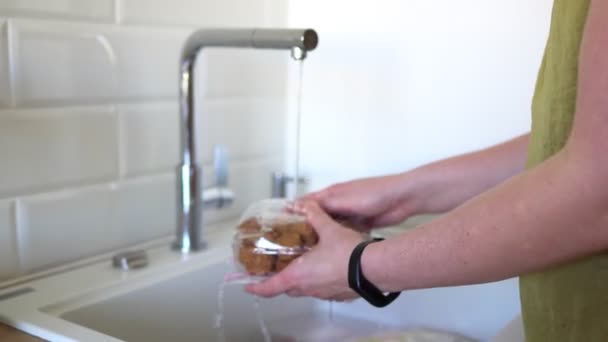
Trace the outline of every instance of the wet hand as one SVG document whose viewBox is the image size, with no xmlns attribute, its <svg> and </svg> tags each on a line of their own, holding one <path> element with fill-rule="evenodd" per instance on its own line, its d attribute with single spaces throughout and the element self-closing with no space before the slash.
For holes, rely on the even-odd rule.
<svg viewBox="0 0 608 342">
<path fill-rule="evenodd" d="M 368 229 L 400 223 L 416 212 L 413 201 L 408 198 L 407 182 L 403 174 L 368 178 L 336 184 L 317 192 L 307 195 L 305 199 L 317 201 L 321 207 L 332 216 L 347 223 L 352 223 L 358 229 Z"/>
</svg>

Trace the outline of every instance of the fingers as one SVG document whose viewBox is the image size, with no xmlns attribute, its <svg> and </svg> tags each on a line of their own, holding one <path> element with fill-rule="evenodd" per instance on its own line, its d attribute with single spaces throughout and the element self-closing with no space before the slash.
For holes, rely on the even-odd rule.
<svg viewBox="0 0 608 342">
<path fill-rule="evenodd" d="M 338 225 L 324 210 L 320 208 L 317 202 L 313 201 L 302 201 L 295 203 L 294 208 L 293 209 L 305 215 L 308 221 L 313 227 L 319 236 L 324 236 L 326 232 Z"/>
<path fill-rule="evenodd" d="M 388 211 L 372 219 L 368 222 L 371 227 L 384 227 L 399 223 L 405 220 L 410 214 L 405 210 L 400 208 L 396 208 Z"/>
<path fill-rule="evenodd" d="M 319 292 L 310 294 L 310 296 L 320 299 L 325 300 L 338 302 L 342 302 L 349 301 L 359 298 L 359 296 L 353 291 L 349 289 L 337 289 L 324 289 Z"/>
<path fill-rule="evenodd" d="M 343 192 L 344 185 L 338 184 L 329 187 L 317 193 L 314 198 L 319 204 L 323 209 L 329 212 L 337 214 L 348 215 L 350 209 L 348 204 L 349 198 Z"/>
<path fill-rule="evenodd" d="M 329 285 L 319 286 L 318 284 L 312 287 L 306 286 L 299 281 L 296 281 L 292 273 L 297 271 L 290 272 L 289 267 L 280 273 L 260 283 L 246 285 L 245 289 L 248 293 L 265 298 L 270 298 L 285 294 L 291 297 L 313 297 L 325 300 L 346 301 L 358 298 L 358 295 L 350 289 L 341 287 L 337 287 Z"/>
<path fill-rule="evenodd" d="M 290 283 L 288 280 L 288 276 L 285 275 L 285 271 L 278 274 L 260 283 L 252 284 L 248 284 L 245 288 L 246 291 L 252 294 L 262 297 L 269 298 L 277 296 L 286 292 L 291 288 Z"/>
<path fill-rule="evenodd" d="M 316 201 L 324 210 L 333 214 L 350 215 L 352 210 L 349 205 L 350 199 L 347 193 L 344 190 L 349 188 L 344 185 L 345 183 L 340 184 L 336 184 L 319 191 L 311 193 L 301 198 L 301 200 L 305 201 L 309 200 Z"/>
<path fill-rule="evenodd" d="M 303 295 L 303 294 L 300 290 L 296 289 L 291 289 L 293 290 L 288 290 L 286 293 L 288 296 L 296 298 L 298 297 L 302 297 Z"/>
<path fill-rule="evenodd" d="M 319 191 L 313 192 L 306 194 L 299 199 L 300 200 L 306 201 L 307 200 L 311 200 L 319 202 L 322 200 L 325 195 L 325 190 L 321 190 Z"/>
<path fill-rule="evenodd" d="M 350 302 L 360 297 L 353 291 L 349 291 L 349 292 L 342 293 L 333 297 L 331 300 L 333 300 L 337 302 Z"/>
</svg>

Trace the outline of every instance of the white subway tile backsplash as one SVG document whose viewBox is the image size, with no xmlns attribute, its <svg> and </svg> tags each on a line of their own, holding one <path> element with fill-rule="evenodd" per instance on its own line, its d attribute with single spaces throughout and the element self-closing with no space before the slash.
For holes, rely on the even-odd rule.
<svg viewBox="0 0 608 342">
<path fill-rule="evenodd" d="M 118 80 L 117 97 L 122 98 L 178 98 L 179 57 L 184 43 L 192 31 L 173 29 L 155 29 L 136 27 L 127 27 L 120 31 L 113 31 L 106 36 L 117 57 L 116 67 Z M 208 48 L 198 57 L 195 75 L 196 79 L 195 91 L 197 95 L 212 98 L 241 97 L 247 96 L 252 97 L 284 97 L 286 90 L 286 77 L 287 63 L 290 59 L 288 51 L 259 50 L 232 48 Z"/>
<path fill-rule="evenodd" d="M 226 100 L 202 99 L 198 106 L 197 126 L 199 159 L 202 163 L 211 163 L 214 146 L 221 145 L 227 148 L 231 162 L 235 162 L 281 154 L 284 150 L 283 142 L 284 138 L 282 128 L 285 124 L 284 102 L 280 99 L 255 99 L 244 98 Z M 121 114 L 122 149 L 126 176 L 131 177 L 148 173 L 173 171 L 179 162 L 179 109 L 176 103 L 165 102 L 153 104 L 121 106 L 119 110 Z"/>
<path fill-rule="evenodd" d="M 0 108 L 10 105 L 11 101 L 10 76 L 8 42 L 8 31 L 6 22 L 4 20 L 0 20 Z"/>
<path fill-rule="evenodd" d="M 179 161 L 178 68 L 182 46 L 192 30 L 203 27 L 286 27 L 287 6 L 284 0 L 179 0 L 171 2 L 155 0 L 0 0 L 0 158 L 3 162 L 0 172 L 0 280 L 28 273 L 174 233 L 176 222 L 176 167 Z M 198 155 L 203 169 L 205 186 L 213 186 L 212 152 L 215 145 L 227 146 L 229 156 L 229 182 L 236 195 L 234 205 L 220 210 L 208 209 L 203 214 L 205 224 L 238 217 L 251 202 L 271 196 L 271 172 L 283 169 L 286 110 L 288 51 L 209 48 L 197 60 L 195 97 L 198 123 Z"/>
<path fill-rule="evenodd" d="M 20 235 L 22 239 L 20 243 L 24 257 L 22 261 L 23 272 L 28 272 L 84 257 L 89 255 L 107 250 L 114 246 L 119 246 L 123 243 L 121 233 L 117 226 L 115 213 L 116 198 L 111 186 L 100 186 L 94 188 L 43 195 L 23 199 L 23 213 L 27 218 L 25 223 L 21 225 Z"/>
<path fill-rule="evenodd" d="M 26 220 L 22 227 L 21 244 L 26 256 L 23 261 L 24 272 L 29 272 L 84 257 L 90 256 L 169 234 L 175 230 L 175 183 L 173 173 L 154 177 L 75 190 L 28 197 L 22 201 Z"/>
<path fill-rule="evenodd" d="M 110 102 L 146 98 L 177 97 L 178 58 L 182 44 L 188 34 L 189 30 L 162 29 L 69 23 L 22 20 L 14 20 L 9 23 L 13 28 L 13 47 L 16 58 L 15 73 L 16 101 L 18 105 L 39 105 L 61 103 Z"/>
<path fill-rule="evenodd" d="M 12 202 L 6 201 L 0 201 L 0 282 L 3 280 L 15 275 L 18 271 L 17 247 L 15 241 L 15 229 Z"/>
<path fill-rule="evenodd" d="M 264 5 L 263 1 L 241 0 L 175 0 L 170 2 L 166 1 L 132 0 L 119 0 L 119 10 L 121 14 L 121 22 L 141 24 L 161 24 L 199 26 L 209 27 L 213 26 L 224 27 L 246 27 L 261 26 L 265 24 Z"/>
<path fill-rule="evenodd" d="M 107 31 L 108 42 L 116 52 L 117 98 L 176 98 L 178 93 L 179 56 L 183 45 L 190 31 L 186 29 L 164 29 L 133 27 L 122 27 Z"/>
<path fill-rule="evenodd" d="M 22 262 L 25 273 L 59 264 L 82 257 L 90 256 L 157 237 L 169 235 L 175 233 L 176 215 L 176 197 L 175 174 L 169 174 L 76 190 L 28 197 L 22 200 L 24 214 L 27 218 L 21 228 L 21 245 L 25 256 Z M 207 208 L 203 214 L 204 223 L 211 223 L 226 219 L 238 217 L 250 202 L 270 197 L 271 173 L 281 167 L 282 163 L 281 157 L 232 164 L 230 168 L 230 187 L 235 191 L 236 199 L 232 206 L 218 210 Z M 213 173 L 210 167 L 204 167 L 205 184 L 212 185 Z"/>
<path fill-rule="evenodd" d="M 213 146 L 222 145 L 227 148 L 230 160 L 234 161 L 245 160 L 250 160 L 257 157 L 267 157 L 271 155 L 281 155 L 284 150 L 284 130 L 286 117 L 284 100 L 279 98 L 258 99 L 203 100 L 199 105 L 198 120 L 199 146 L 199 158 L 206 162 L 211 162 L 213 154 Z"/>
<path fill-rule="evenodd" d="M 43 21 L 21 20 L 10 20 L 12 49 L 15 60 L 13 67 L 15 78 L 14 91 L 17 105 L 37 105 L 50 103 L 75 102 L 81 103 L 92 100 L 109 99 L 114 95 L 117 81 L 115 72 L 116 56 L 114 50 L 97 26 L 84 24 L 80 25 L 60 24 Z"/>
<path fill-rule="evenodd" d="M 113 21 L 114 17 L 114 0 L 2 0 L 0 3 L 0 12 L 4 15 L 30 16 L 37 17 L 53 17 L 67 19 L 77 19 L 94 20 Z"/>
<path fill-rule="evenodd" d="M 98 108 L 74 108 L 0 111 L 0 158 L 3 162 L 0 174 L 0 197 L 8 195 L 88 182 L 111 179 L 117 176 L 118 164 L 117 129 L 116 115 L 111 108 L 100 107 Z"/>
<path fill-rule="evenodd" d="M 289 51 L 279 50 L 259 50 L 232 48 L 212 48 L 200 54 L 197 66 L 197 77 L 199 89 L 197 93 L 213 98 L 220 98 L 246 96 L 259 97 L 285 97 L 287 86 L 287 77 L 286 77 L 288 62 L 296 63 L 291 60 Z"/>
<path fill-rule="evenodd" d="M 133 244 L 157 237 L 165 236 L 174 232 L 176 224 L 176 186 L 175 173 L 166 174 L 129 181 L 119 184 L 116 191 L 117 200 L 115 208 L 117 222 L 120 234 L 120 245 Z"/>
<path fill-rule="evenodd" d="M 265 24 L 270 27 L 288 27 L 288 1 L 282 0 L 264 0 L 265 18 Z"/>
<path fill-rule="evenodd" d="M 179 118 L 177 102 L 163 102 L 140 105 L 127 105 L 119 107 L 122 145 L 122 158 L 124 165 L 124 172 L 126 176 L 130 177 L 147 173 L 163 171 L 173 171 L 178 164 L 179 128 L 178 122 Z"/>
<path fill-rule="evenodd" d="M 40 105 L 60 103 L 75 103 L 120 101 L 138 99 L 176 99 L 178 92 L 178 74 L 179 56 L 184 42 L 191 31 L 186 29 L 162 29 L 138 27 L 117 27 L 109 25 L 48 22 L 27 20 L 11 20 L 12 47 L 16 62 L 14 66 L 16 105 Z M 284 96 L 286 87 L 286 71 L 290 53 L 286 51 L 210 48 L 200 55 L 197 65 L 197 93 L 211 98 L 243 96 Z"/>
</svg>

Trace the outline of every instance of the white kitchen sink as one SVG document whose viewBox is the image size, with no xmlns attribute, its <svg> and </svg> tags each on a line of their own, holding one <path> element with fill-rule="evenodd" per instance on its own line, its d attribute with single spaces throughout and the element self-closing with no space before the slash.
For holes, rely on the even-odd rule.
<svg viewBox="0 0 608 342">
<path fill-rule="evenodd" d="M 230 241 L 232 231 L 226 226 L 215 229 L 209 236 L 209 249 L 185 257 L 168 248 L 170 239 L 159 241 L 157 246 L 147 248 L 149 266 L 137 270 L 123 271 L 112 267 L 110 260 L 111 254 L 41 277 L 18 283 L 0 290 L 0 320 L 41 338 L 54 341 L 217 341 L 222 331 L 225 335 L 225 341 L 264 341 L 256 314 L 254 297 L 244 292 L 242 285 L 230 285 L 225 288 L 223 329 L 217 329 L 216 322 L 218 312 L 218 290 L 226 273 L 232 271 Z M 517 281 L 511 280 L 482 285 L 411 291 L 403 293 L 397 301 L 383 309 L 374 308 L 361 300 L 350 303 L 331 304 L 323 301 L 302 298 L 294 299 L 283 296 L 273 299 L 259 299 L 260 313 L 274 341 L 342 341 L 350 337 L 371 335 L 385 329 L 423 327 L 459 333 L 483 341 L 490 339 L 519 312 Z"/>
</svg>

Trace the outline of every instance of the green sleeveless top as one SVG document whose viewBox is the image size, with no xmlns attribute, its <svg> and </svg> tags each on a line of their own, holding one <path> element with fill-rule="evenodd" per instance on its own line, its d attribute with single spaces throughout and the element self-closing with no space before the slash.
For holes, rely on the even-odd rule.
<svg viewBox="0 0 608 342">
<path fill-rule="evenodd" d="M 527 342 L 608 342 L 608 253 L 573 262 L 542 272 L 520 277 L 520 292 L 522 312 Z M 532 128 L 529 146 L 528 167 L 533 167 L 557 152 L 564 146 L 571 130 L 575 109 L 575 100 L 577 92 L 577 76 L 578 58 L 583 31 L 588 12 L 590 0 L 555 0 L 550 34 L 543 62 L 540 70 L 532 107 Z"/>
</svg>

